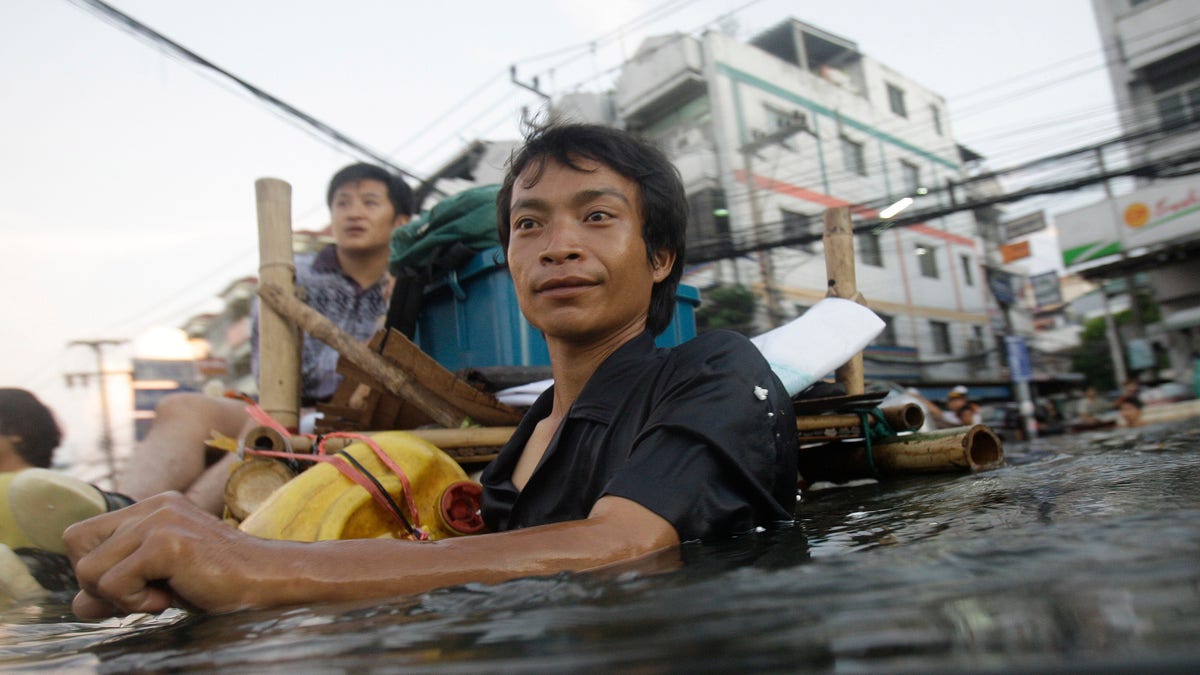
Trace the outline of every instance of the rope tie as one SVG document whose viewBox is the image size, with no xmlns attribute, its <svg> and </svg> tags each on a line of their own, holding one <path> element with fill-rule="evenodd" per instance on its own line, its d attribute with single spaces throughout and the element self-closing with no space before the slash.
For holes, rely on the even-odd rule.
<svg viewBox="0 0 1200 675">
<path fill-rule="evenodd" d="M 346 432 L 335 432 L 327 435 L 303 434 L 303 437 L 311 439 L 316 450 L 316 454 L 298 453 L 246 447 L 244 439 L 239 439 L 238 456 L 244 458 L 245 454 L 289 460 L 330 464 L 344 476 L 367 491 L 378 505 L 413 537 L 421 542 L 429 539 L 428 533 L 421 528 L 420 518 L 412 492 L 410 482 L 404 470 L 372 439 L 365 435 Z M 327 452 L 325 445 L 331 438 L 345 438 L 360 441 L 367 445 L 387 468 L 399 479 L 411 518 L 411 522 L 402 509 L 374 475 L 344 450 L 332 455 Z M 276 431 L 285 439 L 291 433 L 257 404 L 247 406 L 248 415 L 257 422 Z"/>
<path fill-rule="evenodd" d="M 857 411 L 863 431 L 863 435 L 867 466 L 872 476 L 878 480 L 880 477 L 873 458 L 873 441 L 895 436 L 896 432 L 889 425 L 880 408 L 876 407 L 869 410 L 863 410 Z M 873 427 L 870 422 L 873 417 L 876 423 Z"/>
</svg>

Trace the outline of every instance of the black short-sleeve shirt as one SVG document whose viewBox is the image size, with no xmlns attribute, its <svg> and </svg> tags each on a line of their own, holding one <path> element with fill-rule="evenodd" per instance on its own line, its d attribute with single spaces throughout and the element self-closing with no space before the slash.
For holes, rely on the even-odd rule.
<svg viewBox="0 0 1200 675">
<path fill-rule="evenodd" d="M 794 415 L 788 394 L 757 349 L 740 334 L 715 330 L 670 349 L 657 349 L 648 331 L 622 346 L 598 368 L 572 406 L 524 489 L 519 492 L 511 481 L 512 472 L 536 424 L 551 412 L 553 388 L 541 394 L 497 457 L 483 473 L 483 517 L 492 530 L 499 531 L 585 518 L 602 495 L 620 496 L 639 503 L 671 523 L 682 541 L 736 534 L 770 522 L 792 520 L 796 491 L 796 437 Z"/>
</svg>

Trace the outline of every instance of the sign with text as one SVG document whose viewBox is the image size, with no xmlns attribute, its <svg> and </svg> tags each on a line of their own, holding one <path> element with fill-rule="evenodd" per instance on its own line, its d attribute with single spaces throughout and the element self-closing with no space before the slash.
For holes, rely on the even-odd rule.
<svg viewBox="0 0 1200 675">
<path fill-rule="evenodd" d="M 1020 217 L 1003 224 L 1004 235 L 1007 240 L 1011 240 L 1021 236 L 1028 235 L 1046 229 L 1047 225 L 1044 212 L 1039 211 Z"/>
<path fill-rule="evenodd" d="M 1014 283 L 1017 279 L 1015 276 L 1005 271 L 997 269 L 987 269 L 987 276 L 988 285 L 998 303 L 1005 305 L 1014 305 L 1017 290 L 1014 287 Z"/>
<path fill-rule="evenodd" d="M 1000 248 L 1003 262 L 1008 263 L 1031 256 L 1031 243 L 1027 240 L 1016 242 L 1004 245 Z"/>
<path fill-rule="evenodd" d="M 1141 247 L 1163 244 L 1172 241 L 1200 237 L 1200 176 L 1157 181 L 1150 186 L 1129 194 L 1055 216 L 1064 265 L 1071 266 Z"/>
<path fill-rule="evenodd" d="M 1007 349 L 1008 363 L 1012 381 L 1029 383 L 1032 378 L 1032 366 L 1026 342 L 1022 336 L 1004 336 Z"/>
<path fill-rule="evenodd" d="M 1033 289 L 1036 307 L 1041 308 L 1063 303 L 1059 277 L 1056 271 L 1051 271 L 1029 277 L 1030 282 Z"/>
</svg>

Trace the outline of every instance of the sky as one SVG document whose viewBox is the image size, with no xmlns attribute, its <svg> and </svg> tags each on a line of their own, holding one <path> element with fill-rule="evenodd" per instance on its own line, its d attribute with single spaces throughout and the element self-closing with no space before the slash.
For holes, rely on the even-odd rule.
<svg viewBox="0 0 1200 675">
<path fill-rule="evenodd" d="M 522 108 L 535 112 L 542 101 L 509 80 L 509 67 L 553 94 L 603 90 L 613 83 L 617 67 L 649 35 L 722 29 L 746 40 L 783 19 L 794 17 L 855 41 L 861 51 L 946 97 L 954 136 L 999 168 L 1117 134 L 1116 117 L 1090 2 L 1083 0 L 968 2 L 921 0 L 607 0 L 603 3 L 530 0 L 416 3 L 381 0 L 111 0 L 110 4 L 223 68 L 311 115 L 418 176 L 425 176 L 473 139 L 515 139 Z M 328 223 L 323 191 L 330 174 L 361 157 L 304 129 L 219 76 L 181 60 L 69 0 L 5 0 L 0 3 L 0 231 L 7 254 L 0 268 L 5 319 L 0 325 L 0 386 L 28 387 L 56 410 L 67 436 L 62 457 L 76 457 L 83 477 L 92 477 L 101 425 L 97 385 L 66 387 L 64 373 L 97 370 L 95 353 L 73 340 L 130 340 L 104 351 L 107 370 L 127 370 L 133 351 L 149 348 L 149 338 L 197 313 L 219 310 L 216 293 L 257 268 L 254 180 L 269 175 L 292 184 L 294 229 L 320 229 Z M 128 449 L 133 431 L 122 416 L 130 405 L 127 379 L 108 376 L 117 449 Z M 1033 200 L 1012 207 L 1010 213 L 1065 210 L 1101 198 L 1094 192 Z M 1035 264 L 1051 265 L 1055 255 L 1051 236 L 1034 241 Z"/>
</svg>

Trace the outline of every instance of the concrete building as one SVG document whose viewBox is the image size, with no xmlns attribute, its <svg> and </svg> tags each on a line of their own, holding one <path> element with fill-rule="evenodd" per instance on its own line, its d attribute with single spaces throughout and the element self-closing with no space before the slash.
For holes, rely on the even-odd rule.
<svg viewBox="0 0 1200 675">
<path fill-rule="evenodd" d="M 1200 179 L 1194 173 L 1200 166 L 1200 4 L 1186 0 L 1092 0 L 1107 59 L 1130 164 L 1153 166 L 1158 179 L 1138 179 L 1136 188 L 1056 218 L 1065 265 L 1088 280 L 1132 279 L 1138 272 L 1146 272 L 1149 289 L 1163 314 L 1160 323 L 1126 329 L 1120 337 L 1126 348 L 1118 371 L 1154 373 L 1183 382 L 1192 380 L 1193 355 L 1200 350 L 1200 277 L 1194 270 L 1200 259 Z M 1137 357 L 1156 350 L 1169 354 L 1169 367 L 1161 370 Z"/>
<path fill-rule="evenodd" d="M 964 176 L 963 156 L 953 136 L 944 99 L 918 82 L 861 53 L 853 41 L 796 20 L 786 20 L 745 43 L 716 31 L 697 37 L 679 34 L 648 39 L 621 71 L 615 94 L 616 112 L 624 126 L 656 140 L 680 169 L 693 204 L 688 261 L 711 260 L 690 266 L 683 281 L 706 289 L 718 284 L 743 284 L 765 297 L 762 327 L 789 320 L 825 296 L 827 286 L 822 243 L 822 212 L 829 207 L 851 205 L 857 226 L 877 219 L 882 209 L 905 197 L 914 199 L 913 209 L 935 206 L 953 199 L 946 187 Z M 973 214 L 966 211 L 904 228 L 881 225 L 856 235 L 857 286 L 872 308 L 887 320 L 888 328 L 867 353 L 867 376 L 914 382 L 948 382 L 999 379 L 1001 362 L 989 317 L 990 298 L 982 265 L 984 253 Z"/>
</svg>

